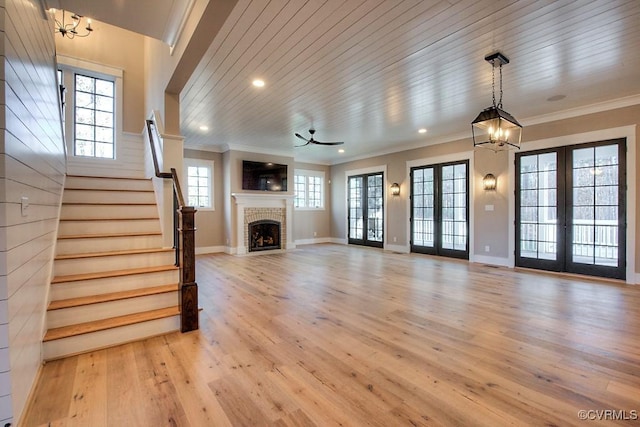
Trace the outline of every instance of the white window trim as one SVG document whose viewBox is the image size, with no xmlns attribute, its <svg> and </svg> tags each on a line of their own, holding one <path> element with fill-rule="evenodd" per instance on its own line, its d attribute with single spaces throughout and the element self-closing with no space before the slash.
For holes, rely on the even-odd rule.
<svg viewBox="0 0 640 427">
<path fill-rule="evenodd" d="M 214 186 L 214 161 L 201 159 L 188 158 L 184 158 L 183 181 L 183 191 L 188 201 L 188 169 L 190 166 L 195 167 L 206 167 L 210 170 L 209 179 L 209 198 L 211 206 L 209 207 L 202 207 L 194 206 L 199 211 L 215 211 Z"/>
<path fill-rule="evenodd" d="M 108 66 L 76 58 L 61 55 L 57 55 L 58 69 L 62 70 L 63 74 L 63 85 L 67 89 L 65 97 L 65 133 L 67 152 L 70 158 L 82 159 L 83 162 L 112 162 L 122 157 L 120 140 L 122 141 L 123 134 L 122 130 L 123 114 L 123 70 L 118 68 Z M 75 98 L 74 100 L 75 81 L 74 76 L 76 73 L 108 80 L 114 81 L 115 85 L 114 102 L 114 158 L 99 158 L 83 156 L 75 156 L 74 137 L 74 124 Z"/>
<path fill-rule="evenodd" d="M 325 172 L 323 171 L 296 169 L 294 171 L 294 194 L 295 192 L 295 176 L 316 177 L 320 177 L 322 182 L 322 198 L 320 207 L 310 207 L 306 205 L 302 207 L 296 207 L 293 209 L 300 211 L 320 211 L 325 210 L 326 202 L 326 185 Z M 309 203 L 308 202 L 308 196 L 309 185 L 308 180 L 305 179 L 305 204 Z"/>
</svg>

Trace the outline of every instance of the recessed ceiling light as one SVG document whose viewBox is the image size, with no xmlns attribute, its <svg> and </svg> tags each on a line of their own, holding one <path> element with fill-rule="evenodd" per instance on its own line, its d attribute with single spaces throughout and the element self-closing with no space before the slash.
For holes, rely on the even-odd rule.
<svg viewBox="0 0 640 427">
<path fill-rule="evenodd" d="M 265 85 L 265 84 L 264 80 L 260 79 L 256 79 L 251 83 L 256 87 L 264 87 Z"/>
<path fill-rule="evenodd" d="M 204 125 L 203 125 L 198 128 L 202 131 L 207 131 L 209 130 L 208 126 Z"/>
<path fill-rule="evenodd" d="M 426 128 L 422 128 L 417 131 L 422 134 L 423 134 L 427 132 L 427 129 Z"/>
<path fill-rule="evenodd" d="M 343 149 L 339 149 L 338 151 L 339 153 L 343 153 L 346 151 Z"/>
</svg>

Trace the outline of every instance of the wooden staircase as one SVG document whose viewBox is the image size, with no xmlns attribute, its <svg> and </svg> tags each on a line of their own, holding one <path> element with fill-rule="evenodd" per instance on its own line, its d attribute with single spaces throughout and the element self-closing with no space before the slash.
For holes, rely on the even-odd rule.
<svg viewBox="0 0 640 427">
<path fill-rule="evenodd" d="M 174 266 L 176 252 L 171 248 L 163 248 L 157 207 L 151 181 L 143 179 L 67 176 L 63 199 L 54 266 L 47 317 L 47 331 L 43 339 L 44 359 L 48 360 L 132 341 L 181 329 L 178 304 L 179 269 Z"/>
</svg>

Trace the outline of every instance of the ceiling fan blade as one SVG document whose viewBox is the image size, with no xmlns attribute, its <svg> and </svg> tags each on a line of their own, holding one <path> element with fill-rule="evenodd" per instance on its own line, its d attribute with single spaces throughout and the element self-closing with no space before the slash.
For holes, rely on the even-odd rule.
<svg viewBox="0 0 640 427">
<path fill-rule="evenodd" d="M 315 141 L 314 139 L 313 143 L 320 145 L 324 145 L 331 146 L 341 145 L 345 143 L 343 142 L 325 142 Z"/>
<path fill-rule="evenodd" d="M 310 144 L 310 141 L 307 141 L 307 142 L 301 145 L 294 145 L 294 148 L 303 147 Z"/>
<path fill-rule="evenodd" d="M 305 138 L 298 133 L 295 133 L 294 135 L 299 138 L 307 142 L 307 144 L 308 144 L 310 140 L 306 138 Z"/>
</svg>

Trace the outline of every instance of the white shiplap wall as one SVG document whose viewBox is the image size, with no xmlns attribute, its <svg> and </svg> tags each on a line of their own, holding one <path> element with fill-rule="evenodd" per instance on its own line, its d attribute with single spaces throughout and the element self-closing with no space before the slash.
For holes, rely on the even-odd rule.
<svg viewBox="0 0 640 427">
<path fill-rule="evenodd" d="M 0 89 L 0 156 L 0 209 L 3 213 L 0 217 L 0 378 L 0 425 L 19 421 L 41 363 L 41 344 L 57 223 L 65 170 L 65 157 L 59 109 L 54 56 L 55 48 L 53 36 L 40 2 L 36 0 L 0 0 L 2 49 L 0 76 L 2 83 Z M 23 197 L 28 198 L 28 208 L 23 212 L 21 201 Z M 17 31 L 19 27 L 30 31 Z"/>
<path fill-rule="evenodd" d="M 142 134 L 137 134 L 120 132 L 116 134 L 116 148 L 117 158 L 112 160 L 110 159 L 100 159 L 68 156 L 67 173 L 71 175 L 114 177 L 145 178 L 144 161 L 145 144 Z"/>
</svg>

